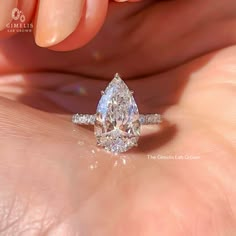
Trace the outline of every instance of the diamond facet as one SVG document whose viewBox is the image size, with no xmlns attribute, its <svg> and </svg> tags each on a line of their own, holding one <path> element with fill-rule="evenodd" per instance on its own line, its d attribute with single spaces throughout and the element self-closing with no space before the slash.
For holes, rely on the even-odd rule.
<svg viewBox="0 0 236 236">
<path fill-rule="evenodd" d="M 116 153 L 124 152 L 137 145 L 138 140 L 140 135 L 140 128 L 139 113 L 138 108 L 131 91 L 129 89 L 122 79 L 117 74 L 113 80 L 110 83 L 104 92 L 100 100 L 97 108 L 95 124 L 95 136 L 96 136 L 98 145 L 103 147 L 107 150 L 111 152 Z"/>
</svg>

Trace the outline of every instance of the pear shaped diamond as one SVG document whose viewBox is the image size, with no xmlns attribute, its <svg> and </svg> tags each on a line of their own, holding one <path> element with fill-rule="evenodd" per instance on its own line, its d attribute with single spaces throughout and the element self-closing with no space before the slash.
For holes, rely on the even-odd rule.
<svg viewBox="0 0 236 236">
<path fill-rule="evenodd" d="M 103 147 L 107 150 L 111 152 L 116 153 L 124 152 L 137 145 L 138 140 L 140 135 L 140 128 L 139 113 L 138 108 L 131 91 L 129 90 L 127 86 L 117 73 L 114 78 L 110 83 L 104 92 L 100 100 L 97 108 L 95 124 L 95 136 L 96 136 L 98 145 Z"/>
</svg>

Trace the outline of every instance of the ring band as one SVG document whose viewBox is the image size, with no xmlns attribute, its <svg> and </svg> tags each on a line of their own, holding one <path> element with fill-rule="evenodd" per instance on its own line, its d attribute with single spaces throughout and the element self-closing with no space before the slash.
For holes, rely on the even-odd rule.
<svg viewBox="0 0 236 236">
<path fill-rule="evenodd" d="M 78 114 L 78 113 L 72 116 L 72 121 L 74 124 L 81 125 L 94 125 L 96 120 L 96 114 L 92 115 L 90 114 Z M 139 121 L 141 125 L 147 125 L 158 124 L 162 122 L 161 115 L 159 114 L 140 114 L 139 117 Z"/>
<path fill-rule="evenodd" d="M 96 114 L 76 114 L 72 116 L 72 123 L 79 125 L 94 125 L 95 131 L 95 136 L 97 140 L 97 145 L 104 147 L 108 151 L 114 153 L 126 152 L 133 147 L 137 146 L 138 140 L 140 136 L 140 129 L 141 125 L 148 125 L 159 124 L 162 122 L 162 118 L 160 114 L 139 114 L 138 108 L 133 96 L 133 92 L 129 90 L 129 89 L 125 83 L 117 73 L 113 80 L 109 84 L 105 90 L 102 95 L 97 108 Z"/>
</svg>

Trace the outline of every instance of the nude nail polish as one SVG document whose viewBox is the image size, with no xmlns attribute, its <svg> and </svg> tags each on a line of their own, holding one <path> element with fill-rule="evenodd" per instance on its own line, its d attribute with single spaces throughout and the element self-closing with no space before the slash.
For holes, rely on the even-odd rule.
<svg viewBox="0 0 236 236">
<path fill-rule="evenodd" d="M 61 1 L 55 0 L 39 0 L 39 2 L 36 22 L 35 37 L 36 44 L 42 47 L 48 47 L 53 46 L 61 42 L 67 38 L 71 34 L 72 34 L 78 25 L 82 15 L 84 6 L 85 0 L 59 0 Z"/>
</svg>

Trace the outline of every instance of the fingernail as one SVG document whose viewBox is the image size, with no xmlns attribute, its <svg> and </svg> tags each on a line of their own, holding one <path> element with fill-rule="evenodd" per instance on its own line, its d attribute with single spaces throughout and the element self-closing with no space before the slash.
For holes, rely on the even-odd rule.
<svg viewBox="0 0 236 236">
<path fill-rule="evenodd" d="M 84 6 L 85 0 L 59 0 L 61 1 L 55 0 L 40 0 L 38 10 L 36 23 L 36 27 L 35 38 L 36 44 L 42 47 L 49 47 L 57 44 L 61 42 L 69 36 L 75 30 L 78 25 L 82 15 Z"/>
<path fill-rule="evenodd" d="M 11 16 L 12 11 L 16 6 L 17 8 L 17 0 L 1 0 L 0 3 L 0 31 L 5 29 L 7 24 L 11 22 L 12 18 L 12 14 Z"/>
</svg>

